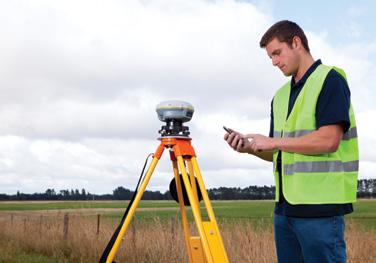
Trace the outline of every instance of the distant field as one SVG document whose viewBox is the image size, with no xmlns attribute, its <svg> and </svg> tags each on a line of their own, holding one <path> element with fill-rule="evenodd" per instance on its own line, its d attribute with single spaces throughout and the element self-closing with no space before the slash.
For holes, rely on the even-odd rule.
<svg viewBox="0 0 376 263">
<path fill-rule="evenodd" d="M 26 202 L 0 202 L 0 213 L 19 212 L 43 212 L 40 210 L 49 210 L 49 212 L 56 210 L 60 212 L 66 211 L 71 213 L 90 214 L 103 214 L 110 218 L 116 219 L 120 217 L 128 204 L 128 201 L 34 201 Z M 213 201 L 211 202 L 218 220 L 247 219 L 263 219 L 271 218 L 273 214 L 274 201 L 240 200 L 238 201 Z M 161 218 L 170 218 L 179 215 L 178 203 L 171 201 L 142 201 L 137 208 L 135 217 L 145 219 L 158 217 Z M 354 204 L 354 208 L 355 212 L 347 216 L 348 219 L 354 221 L 359 224 L 371 228 L 376 229 L 376 198 L 369 200 L 360 200 Z"/>
<path fill-rule="evenodd" d="M 16 211 L 39 210 L 44 210 L 67 209 L 79 209 L 108 208 L 124 208 L 128 205 L 128 201 L 8 201 L 0 202 L 0 211 Z M 142 201 L 139 207 L 174 207 L 178 205 L 175 202 L 169 201 Z"/>
</svg>

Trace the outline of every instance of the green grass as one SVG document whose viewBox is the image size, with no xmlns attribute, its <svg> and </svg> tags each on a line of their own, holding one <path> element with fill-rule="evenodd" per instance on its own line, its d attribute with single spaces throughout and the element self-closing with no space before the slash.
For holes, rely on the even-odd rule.
<svg viewBox="0 0 376 263">
<path fill-rule="evenodd" d="M 352 213 L 348 215 L 347 216 L 348 221 L 354 223 L 360 227 L 366 230 L 376 230 L 376 199 L 372 199 L 370 200 L 361 200 L 354 204 L 354 213 Z"/>
<path fill-rule="evenodd" d="M 57 210 L 68 209 L 83 209 L 98 208 L 102 209 L 111 208 L 119 208 L 124 210 L 117 212 L 110 212 L 106 213 L 106 217 L 110 219 L 116 220 L 121 217 L 122 213 L 128 205 L 128 201 L 64 201 L 26 202 L 0 202 L 0 211 L 21 211 L 44 210 L 59 209 Z M 211 201 L 217 220 L 251 220 L 272 218 L 274 205 L 274 201 L 256 201 L 243 200 L 239 201 Z M 140 209 L 136 211 L 135 218 L 148 220 L 157 217 L 164 219 L 179 216 L 179 211 L 178 204 L 173 201 L 141 201 L 138 208 L 147 208 L 144 210 Z M 360 200 L 354 204 L 354 208 L 355 212 L 346 217 L 350 220 L 356 222 L 369 228 L 376 229 L 376 199 L 371 200 Z M 192 214 L 188 212 L 189 219 L 192 219 Z M 205 211 L 202 209 L 204 217 L 206 215 Z M 203 208 L 203 201 L 201 205 Z"/>
<path fill-rule="evenodd" d="M 0 202 L 0 211 L 21 211 L 40 210 L 44 210 L 79 209 L 102 208 L 126 208 L 128 204 L 128 201 L 40 201 L 36 202 L 30 201 L 18 202 L 20 201 L 13 202 Z M 170 201 L 142 201 L 139 207 L 147 208 L 160 207 L 177 207 L 177 203 Z"/>
<path fill-rule="evenodd" d="M 350 217 L 375 217 L 376 215 L 376 199 L 371 199 L 369 200 L 360 200 L 354 204 L 354 208 L 355 212 L 351 214 L 350 213 Z"/>
<path fill-rule="evenodd" d="M 0 263 L 58 263 L 59 261 L 57 258 L 49 257 L 33 251 L 20 247 L 18 243 L 14 241 L 2 238 L 0 241 Z"/>
<path fill-rule="evenodd" d="M 19 249 L 13 254 L 5 255 L 3 253 L 0 257 L 0 263 L 57 263 L 60 261 L 57 259 L 51 258 L 41 255 L 36 252 L 28 252 L 21 250 L 23 249 Z"/>
</svg>

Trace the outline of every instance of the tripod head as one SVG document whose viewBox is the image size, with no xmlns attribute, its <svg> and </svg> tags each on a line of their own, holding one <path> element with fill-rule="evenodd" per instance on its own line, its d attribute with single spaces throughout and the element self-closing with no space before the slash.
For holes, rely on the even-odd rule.
<svg viewBox="0 0 376 263">
<path fill-rule="evenodd" d="M 170 101 L 166 101 L 162 102 L 157 105 L 156 110 L 159 120 L 166 123 L 166 125 L 163 125 L 159 131 L 162 137 L 189 137 L 190 132 L 188 127 L 183 125 L 184 122 L 190 121 L 193 115 L 194 109 L 190 103 L 182 101 L 172 100 Z"/>
</svg>

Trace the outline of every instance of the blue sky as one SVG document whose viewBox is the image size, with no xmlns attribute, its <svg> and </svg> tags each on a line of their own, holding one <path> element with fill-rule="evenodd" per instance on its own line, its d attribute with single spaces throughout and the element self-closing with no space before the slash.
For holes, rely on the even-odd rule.
<svg viewBox="0 0 376 263">
<path fill-rule="evenodd" d="M 326 32 L 328 41 L 333 44 L 350 43 L 348 42 L 359 41 L 365 42 L 375 40 L 376 30 L 374 25 L 376 21 L 374 12 L 376 5 L 375 1 L 366 1 L 362 0 L 358 1 L 344 0 L 320 1 L 293 1 L 289 0 L 285 1 L 270 0 L 264 1 L 250 1 L 248 2 L 253 3 L 267 13 L 270 13 L 275 20 L 281 20 L 285 19 L 295 21 L 304 28 L 317 32 Z"/>
<path fill-rule="evenodd" d="M 376 42 L 374 10 L 374 1 L 328 1 L 324 2 L 304 1 L 255 1 L 155 0 L 151 1 L 79 0 L 56 1 L 42 0 L 0 1 L 0 4 L 0 116 L 0 193 L 41 192 L 51 187 L 56 190 L 76 188 L 98 193 L 109 193 L 119 185 L 133 190 L 146 155 L 158 147 L 158 131 L 161 125 L 154 110 L 159 101 L 175 99 L 189 101 L 196 109 L 189 125 L 198 159 L 207 187 L 229 186 L 269 185 L 274 184 L 271 165 L 256 158 L 232 151 L 223 140 L 223 125 L 236 129 L 244 133 L 268 133 L 271 98 L 277 89 L 288 80 L 271 63 L 264 50 L 259 48 L 259 41 L 264 32 L 277 20 L 288 19 L 296 22 L 306 31 L 314 59 L 321 58 L 324 63 L 345 69 L 352 94 L 352 101 L 357 119 L 360 145 L 360 178 L 376 178 L 376 157 L 374 153 L 376 123 L 372 122 L 376 115 Z M 159 163 L 149 186 L 151 190 L 166 190 L 172 177 L 170 160 L 165 156 Z"/>
</svg>

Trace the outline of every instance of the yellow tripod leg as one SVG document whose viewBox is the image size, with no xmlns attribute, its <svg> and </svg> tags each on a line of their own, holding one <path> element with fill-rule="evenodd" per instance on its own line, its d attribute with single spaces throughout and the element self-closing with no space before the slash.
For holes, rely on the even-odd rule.
<svg viewBox="0 0 376 263">
<path fill-rule="evenodd" d="M 215 256 L 215 263 L 219 262 L 228 263 L 229 261 L 227 255 L 222 238 L 220 234 L 219 230 L 211 204 L 205 187 L 199 167 L 196 158 L 192 156 L 191 160 L 198 182 L 202 195 L 208 215 L 210 222 L 205 222 L 204 226 L 206 230 L 206 234 L 209 230 L 209 240 L 211 245 L 212 251 Z M 214 231 L 215 233 L 211 232 Z"/>
<path fill-rule="evenodd" d="M 187 193 L 191 206 L 193 215 L 196 223 L 204 253 L 206 257 L 207 263 L 216 263 L 218 262 L 214 262 L 211 254 L 207 238 L 205 232 L 202 220 L 198 210 L 199 210 L 199 208 L 191 186 L 190 187 L 190 182 L 187 174 L 182 156 L 177 156 L 178 165 L 182 174 L 183 180 Z"/>
<path fill-rule="evenodd" d="M 197 186 L 196 181 L 195 174 L 191 160 L 187 160 L 189 174 L 191 185 L 195 199 L 197 203 L 199 208 L 198 211 L 200 218 L 201 216 L 200 205 L 199 200 Z"/>
<path fill-rule="evenodd" d="M 181 213 L 183 230 L 185 235 L 186 246 L 188 253 L 190 263 L 193 263 L 193 259 L 190 247 L 190 234 L 189 225 L 187 217 L 186 210 L 184 205 L 184 201 L 181 184 L 182 183 L 180 179 L 178 166 L 176 161 L 173 161 L 173 168 L 178 196 L 180 212 Z"/>
<path fill-rule="evenodd" d="M 126 218 L 120 230 L 116 240 L 112 248 L 106 261 L 106 263 L 112 263 L 118 249 L 120 245 L 122 238 L 124 235 L 127 228 L 131 221 L 137 207 L 140 201 L 148 183 L 157 164 L 159 160 L 157 157 L 154 157 L 147 171 L 147 172 L 138 192 Z"/>
</svg>

